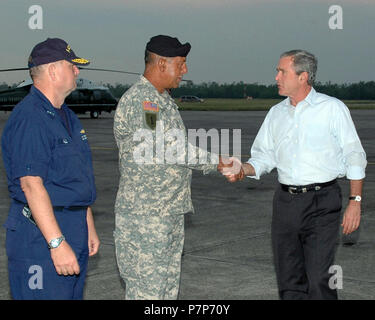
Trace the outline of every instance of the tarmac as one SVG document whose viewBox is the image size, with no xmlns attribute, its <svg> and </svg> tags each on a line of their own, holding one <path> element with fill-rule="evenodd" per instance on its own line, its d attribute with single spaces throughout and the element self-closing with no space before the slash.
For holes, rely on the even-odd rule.
<svg viewBox="0 0 375 320">
<path fill-rule="evenodd" d="M 203 175 L 200 171 L 193 171 L 192 188 L 192 197 L 196 213 L 185 214 L 185 243 L 183 256 L 179 300 L 278 300 L 278 294 L 271 249 L 270 232 L 273 193 L 277 183 L 277 176 L 275 170 L 259 180 L 249 179 L 233 184 L 228 183 L 220 174 Z M 113 237 L 114 223 L 114 204 L 119 180 L 117 147 L 113 135 L 113 114 L 103 113 L 99 119 L 90 119 L 88 114 L 79 116 L 88 136 L 92 150 L 98 198 L 93 207 L 95 223 L 101 242 L 100 253 L 90 259 L 84 297 L 88 300 L 119 300 L 124 298 L 125 286 L 119 275 L 116 262 Z M 368 163 L 363 193 L 362 215 L 360 229 L 347 237 L 340 235 L 337 242 L 337 250 L 335 263 L 338 267 L 332 273 L 333 277 L 342 273 L 342 279 L 337 280 L 339 299 L 348 300 L 375 300 L 375 219 L 374 215 L 375 201 L 375 155 L 374 132 L 375 110 L 356 110 L 351 113 L 363 146 L 367 154 Z M 184 111 L 180 113 L 188 129 L 231 129 L 241 129 L 241 160 L 248 160 L 250 147 L 265 116 L 265 111 L 224 112 Z M 0 300 L 11 300 L 9 288 L 5 247 L 5 228 L 0 228 Z M 5 222 L 10 204 L 3 164 L 0 160 L 0 226 Z M 345 208 L 349 191 L 349 182 L 344 178 L 339 180 L 343 195 L 343 208 Z M 0 117 L 0 133 L 10 113 L 1 112 Z"/>
</svg>

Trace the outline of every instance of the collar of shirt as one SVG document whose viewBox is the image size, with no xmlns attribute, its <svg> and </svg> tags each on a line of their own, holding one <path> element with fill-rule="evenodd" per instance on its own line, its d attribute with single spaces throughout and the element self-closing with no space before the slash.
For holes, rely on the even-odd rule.
<svg viewBox="0 0 375 320">
<path fill-rule="evenodd" d="M 283 102 L 285 106 L 290 107 L 296 108 L 299 105 L 305 102 L 309 104 L 309 105 L 313 107 L 316 105 L 317 93 L 313 87 L 311 87 L 311 89 L 307 96 L 295 106 L 295 107 L 291 105 L 289 96 Z"/>
<path fill-rule="evenodd" d="M 56 109 L 51 103 L 45 95 L 38 89 L 33 85 L 32 85 L 30 90 L 30 94 L 34 96 L 36 96 L 45 102 L 44 104 L 40 104 L 39 106 L 45 109 L 45 110 L 51 117 L 55 117 L 56 113 Z M 60 107 L 63 108 L 65 111 L 65 103 L 62 103 L 64 104 Z"/>
<path fill-rule="evenodd" d="M 140 82 L 151 90 L 156 97 L 160 99 L 162 103 L 162 107 L 170 106 L 175 109 L 178 109 L 177 105 L 175 104 L 174 100 L 169 94 L 166 89 L 163 93 L 159 93 L 158 91 L 149 80 L 142 75 L 140 77 Z"/>
<path fill-rule="evenodd" d="M 37 107 L 42 108 L 46 113 L 49 118 L 58 121 L 66 131 L 69 135 L 71 138 L 73 132 L 75 128 L 71 126 L 71 124 L 69 114 L 67 111 L 67 107 L 65 103 L 62 104 L 61 108 L 61 112 L 59 113 L 59 109 L 55 108 L 44 94 L 38 89 L 33 85 L 30 90 L 30 94 L 38 98 L 44 102 L 44 103 L 37 104 Z M 65 120 L 61 114 L 62 112 L 65 116 Z"/>
</svg>

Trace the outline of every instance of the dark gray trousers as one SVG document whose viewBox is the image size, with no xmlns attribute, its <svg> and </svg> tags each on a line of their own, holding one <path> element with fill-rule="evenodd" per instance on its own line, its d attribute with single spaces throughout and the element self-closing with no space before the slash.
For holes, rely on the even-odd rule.
<svg viewBox="0 0 375 320">
<path fill-rule="evenodd" d="M 280 299 L 337 299 L 337 290 L 329 287 L 329 279 L 334 275 L 329 273 L 329 268 L 333 265 L 340 224 L 340 215 L 342 204 L 342 198 L 340 186 L 336 183 L 320 190 L 297 194 L 291 194 L 282 190 L 280 186 L 276 190 L 273 202 L 272 233 L 272 243 L 276 273 Z"/>
</svg>

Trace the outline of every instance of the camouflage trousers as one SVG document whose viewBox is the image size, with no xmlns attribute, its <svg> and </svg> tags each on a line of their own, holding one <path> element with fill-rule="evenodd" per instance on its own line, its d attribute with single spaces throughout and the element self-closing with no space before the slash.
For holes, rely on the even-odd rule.
<svg viewBox="0 0 375 320">
<path fill-rule="evenodd" d="M 184 215 L 171 215 L 162 217 L 156 216 L 128 215 L 122 215 L 118 214 L 116 217 L 116 226 L 114 234 L 117 262 L 120 274 L 126 285 L 125 299 L 130 300 L 176 300 L 178 296 L 180 280 L 181 266 L 181 258 L 184 241 Z"/>
</svg>

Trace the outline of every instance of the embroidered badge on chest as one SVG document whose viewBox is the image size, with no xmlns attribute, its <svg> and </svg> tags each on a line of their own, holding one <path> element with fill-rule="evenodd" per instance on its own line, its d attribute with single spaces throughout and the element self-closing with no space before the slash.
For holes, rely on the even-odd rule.
<svg viewBox="0 0 375 320">
<path fill-rule="evenodd" d="M 87 140 L 87 135 L 86 137 L 85 131 L 83 128 L 80 132 L 81 136 L 81 138 L 83 141 Z"/>
</svg>

